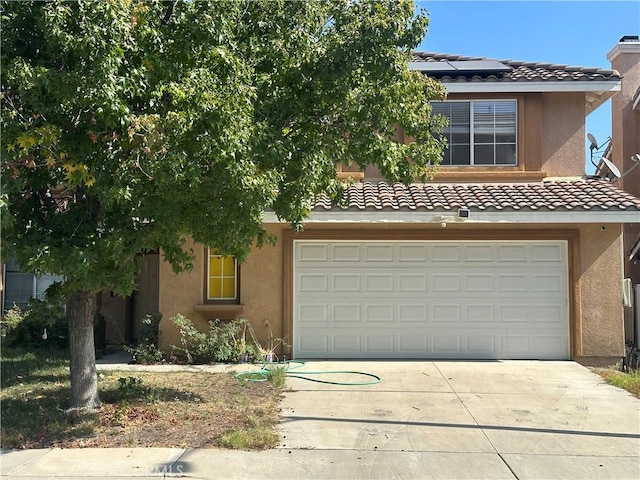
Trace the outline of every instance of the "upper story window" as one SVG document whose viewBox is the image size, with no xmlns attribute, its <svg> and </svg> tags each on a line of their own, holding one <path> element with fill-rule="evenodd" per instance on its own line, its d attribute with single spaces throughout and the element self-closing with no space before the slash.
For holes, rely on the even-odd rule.
<svg viewBox="0 0 640 480">
<path fill-rule="evenodd" d="M 208 249 L 207 280 L 207 300 L 233 302 L 239 300 L 238 289 L 239 268 L 236 260 L 232 257 L 220 255 L 218 251 L 214 249 Z"/>
<path fill-rule="evenodd" d="M 444 152 L 442 166 L 510 166 L 517 165 L 516 144 L 517 120 L 517 104 L 515 100 L 478 100 L 474 101 L 445 101 L 432 103 L 433 112 L 448 117 L 449 125 L 443 129 L 443 135 L 448 139 L 448 147 Z"/>
</svg>

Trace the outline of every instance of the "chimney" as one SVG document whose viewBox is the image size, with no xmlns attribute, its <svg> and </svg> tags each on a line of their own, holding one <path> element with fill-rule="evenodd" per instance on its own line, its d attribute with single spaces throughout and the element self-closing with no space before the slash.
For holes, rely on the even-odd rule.
<svg viewBox="0 0 640 480">
<path fill-rule="evenodd" d="M 606 56 L 611 63 L 611 68 L 617 70 L 621 78 L 621 90 L 614 95 L 611 100 L 612 110 L 612 138 L 610 159 L 623 174 L 631 169 L 635 163 L 630 157 L 640 152 L 640 38 L 636 35 L 626 35 L 621 37 L 619 41 Z M 637 196 L 640 196 L 640 168 L 637 168 L 622 180 L 622 188 Z"/>
<path fill-rule="evenodd" d="M 612 132 L 611 151 L 607 156 L 618 168 L 623 176 L 618 186 L 635 196 L 640 198 L 640 167 L 633 169 L 637 164 L 632 160 L 640 151 L 640 42 L 637 35 L 624 35 L 607 55 L 613 69 L 617 70 L 621 78 L 621 89 L 611 98 L 612 118 Z M 623 251 L 626 258 L 634 251 L 634 246 L 640 237 L 640 224 L 623 224 Z M 625 308 L 624 316 L 625 334 L 628 339 L 640 340 L 640 332 L 635 325 L 633 308 Z M 640 284 L 640 262 L 629 261 L 625 263 L 624 273 L 625 277 L 630 278 L 634 284 Z"/>
</svg>

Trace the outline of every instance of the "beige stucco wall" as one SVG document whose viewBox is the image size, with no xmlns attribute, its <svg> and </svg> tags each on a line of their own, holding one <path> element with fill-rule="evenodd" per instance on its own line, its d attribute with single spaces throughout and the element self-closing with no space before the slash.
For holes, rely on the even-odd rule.
<svg viewBox="0 0 640 480">
<path fill-rule="evenodd" d="M 250 320 L 259 339 L 263 341 L 269 337 L 269 325 L 273 336 L 278 337 L 283 337 L 282 323 L 283 295 L 283 258 L 282 237 L 281 233 L 285 226 L 273 226 L 267 228 L 269 232 L 278 236 L 276 246 L 265 246 L 260 249 L 255 249 L 250 255 L 247 261 L 241 268 L 242 283 L 241 292 L 241 302 L 244 306 L 243 317 Z"/>
<path fill-rule="evenodd" d="M 181 314 L 193 320 L 200 327 L 204 329 L 206 320 L 203 315 L 195 311 L 195 307 L 203 303 L 205 270 L 204 248 L 191 242 L 185 245 L 185 249 L 193 249 L 195 256 L 192 271 L 175 274 L 169 263 L 163 261 L 161 252 L 158 272 L 159 282 L 159 309 L 162 314 L 160 325 L 160 342 L 163 349 L 168 350 L 171 344 L 178 344 L 179 336 L 177 330 L 170 320 L 175 314 Z"/>
<path fill-rule="evenodd" d="M 222 319 L 243 318 L 249 319 L 260 342 L 266 340 L 270 334 L 266 321 L 270 325 L 273 336 L 280 337 L 282 333 L 282 249 L 280 237 L 278 242 L 275 246 L 265 246 L 252 252 L 245 263 L 240 266 L 240 309 L 223 305 L 205 305 L 204 297 L 205 273 L 205 247 L 191 243 L 186 248 L 192 248 L 196 256 L 191 272 L 175 274 L 168 263 L 161 261 L 159 271 L 159 307 L 163 316 L 160 324 L 161 336 L 161 347 L 167 351 L 171 344 L 179 344 L 179 333 L 170 318 L 177 314 L 181 314 L 192 320 L 202 329 L 206 329 L 208 320 L 218 318 Z M 268 227 L 268 231 L 279 236 L 284 227 L 277 225 Z"/>
<path fill-rule="evenodd" d="M 582 338 L 580 354 L 585 357 L 621 357 L 624 353 L 624 341 L 622 295 L 622 281 L 623 275 L 621 225 L 617 224 L 608 225 L 586 225 L 580 228 L 580 278 L 580 306 L 582 311 L 581 334 Z"/>
<path fill-rule="evenodd" d="M 583 176 L 585 172 L 585 94 L 580 92 L 572 93 L 551 93 L 542 94 L 543 109 L 542 158 L 542 169 L 551 177 L 562 177 Z"/>
<path fill-rule="evenodd" d="M 574 231 L 575 256 L 569 262 L 578 269 L 569 276 L 577 285 L 571 305 L 571 329 L 573 357 L 589 363 L 603 357 L 610 359 L 623 355 L 623 311 L 621 301 L 622 264 L 620 225 L 562 225 L 546 226 L 542 230 L 540 225 L 520 225 L 516 229 L 511 225 L 486 225 L 482 226 L 450 225 L 446 231 L 471 239 L 496 232 L 514 234 L 519 238 L 552 236 L 561 231 Z M 241 267 L 241 297 L 242 311 L 223 314 L 220 316 L 249 318 L 261 340 L 266 339 L 268 332 L 265 321 L 271 325 L 273 335 L 280 336 L 287 332 L 282 320 L 288 316 L 283 303 L 284 290 L 289 281 L 283 270 L 284 251 L 285 247 L 282 235 L 286 226 L 272 225 L 267 228 L 278 236 L 278 244 L 255 250 Z M 194 246 L 197 258 L 192 272 L 175 275 L 166 263 L 160 262 L 160 309 L 164 316 L 161 324 L 163 347 L 178 343 L 178 333 L 170 321 L 171 316 L 181 313 L 196 321 L 202 328 L 206 328 L 206 320 L 217 316 L 214 310 L 207 312 L 198 311 L 196 305 L 203 305 L 204 273 L 204 247 Z M 422 232 L 440 235 L 444 233 L 439 225 L 372 225 L 334 225 L 308 225 L 306 231 L 312 233 L 320 228 L 324 231 L 354 233 L 375 228 L 384 233 Z"/>
</svg>

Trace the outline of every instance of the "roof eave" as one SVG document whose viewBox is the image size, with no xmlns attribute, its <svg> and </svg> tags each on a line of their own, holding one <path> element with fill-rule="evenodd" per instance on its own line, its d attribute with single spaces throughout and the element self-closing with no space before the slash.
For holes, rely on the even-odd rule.
<svg viewBox="0 0 640 480">
<path fill-rule="evenodd" d="M 442 82 L 449 93 L 466 93 L 505 92 L 509 93 L 514 92 L 608 92 L 612 94 L 621 90 L 621 83 L 619 80 L 587 81 L 558 81 L 546 80 L 544 81 L 478 81 Z"/>
<path fill-rule="evenodd" d="M 375 210 L 344 210 L 337 208 L 329 210 L 320 210 L 316 209 L 311 212 L 305 223 L 320 224 L 324 223 L 355 224 L 408 224 L 451 224 L 471 226 L 481 224 L 585 224 L 601 223 L 605 224 L 636 223 L 640 224 L 640 212 L 636 210 L 582 210 L 538 210 L 480 211 L 472 210 L 469 218 L 458 218 L 457 211 L 447 210 L 397 210 L 393 209 Z M 268 224 L 287 223 L 278 219 L 274 212 L 265 212 L 263 221 Z"/>
<path fill-rule="evenodd" d="M 586 92 L 585 111 L 585 116 L 588 115 L 604 104 L 604 103 L 616 94 L 620 89 L 618 88 L 617 90 L 613 90 L 601 92 Z"/>
<path fill-rule="evenodd" d="M 449 94 L 466 93 L 527 93 L 550 92 L 585 92 L 585 115 L 589 114 L 602 105 L 616 93 L 622 89 L 620 80 L 598 81 L 519 81 L 479 82 L 442 82 Z"/>
</svg>

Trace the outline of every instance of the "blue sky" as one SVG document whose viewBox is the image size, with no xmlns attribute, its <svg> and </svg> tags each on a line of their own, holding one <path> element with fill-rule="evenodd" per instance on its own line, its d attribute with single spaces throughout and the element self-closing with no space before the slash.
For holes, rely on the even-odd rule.
<svg viewBox="0 0 640 480">
<path fill-rule="evenodd" d="M 623 35 L 640 35 L 640 0 L 612 1 L 503 1 L 499 0 L 487 1 L 432 0 L 415 2 L 429 13 L 430 21 L 429 31 L 419 49 L 434 52 L 488 57 L 492 58 L 546 62 L 590 67 L 611 68 L 606 56 Z M 593 133 L 601 145 L 611 134 L 611 107 L 608 101 L 587 118 L 587 132 Z"/>
</svg>

